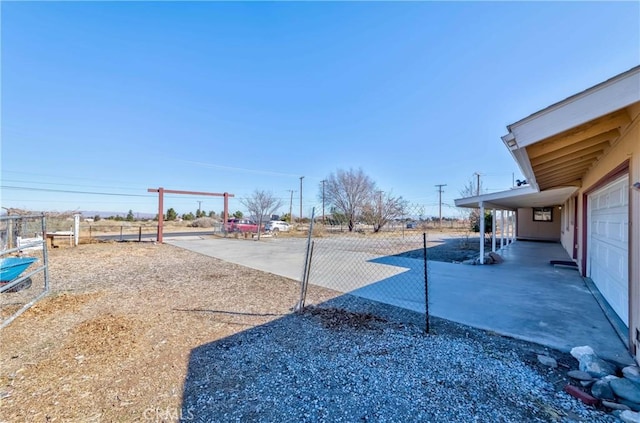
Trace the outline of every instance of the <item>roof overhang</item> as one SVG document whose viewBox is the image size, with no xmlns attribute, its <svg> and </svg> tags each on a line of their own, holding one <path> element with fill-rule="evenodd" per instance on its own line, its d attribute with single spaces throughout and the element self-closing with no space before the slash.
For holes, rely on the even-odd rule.
<svg viewBox="0 0 640 423">
<path fill-rule="evenodd" d="M 563 187 L 539 192 L 532 185 L 519 188 L 515 188 L 510 190 L 459 199 L 454 200 L 457 207 L 474 208 L 479 208 L 481 203 L 485 208 L 503 210 L 516 210 L 517 208 L 532 207 L 547 207 L 561 205 L 577 191 L 578 187 Z"/>
<path fill-rule="evenodd" d="M 640 65 L 617 76 L 533 114 L 507 127 L 509 133 L 501 138 L 514 157 L 527 181 L 533 189 L 544 191 L 558 187 L 581 186 L 583 177 L 594 164 L 610 150 L 626 132 L 635 117 L 631 113 L 629 107 L 640 102 Z"/>
</svg>

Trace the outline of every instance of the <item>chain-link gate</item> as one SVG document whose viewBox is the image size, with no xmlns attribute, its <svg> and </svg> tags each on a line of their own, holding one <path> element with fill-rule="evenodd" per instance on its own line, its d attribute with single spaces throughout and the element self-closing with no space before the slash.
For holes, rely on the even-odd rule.
<svg viewBox="0 0 640 423">
<path fill-rule="evenodd" d="M 0 283 L 0 328 L 3 328 L 45 296 L 49 291 L 48 261 L 46 237 L 46 218 L 42 215 L 28 215 L 24 216 L 4 216 L 0 217 Z"/>
<path fill-rule="evenodd" d="M 295 309 L 302 310 L 305 305 L 306 292 L 308 284 L 316 285 L 371 301 L 425 314 L 425 330 L 429 332 L 427 242 L 425 228 L 415 224 L 409 219 L 392 222 L 387 227 L 375 230 L 373 226 L 362 224 L 355 225 L 350 231 L 348 225 L 314 224 L 312 219 L 308 235 L 306 257 L 301 286 L 300 301 Z"/>
</svg>

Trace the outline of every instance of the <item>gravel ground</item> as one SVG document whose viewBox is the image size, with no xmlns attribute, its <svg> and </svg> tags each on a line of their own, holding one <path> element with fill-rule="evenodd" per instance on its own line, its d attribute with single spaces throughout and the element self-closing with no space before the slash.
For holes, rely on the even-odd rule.
<svg viewBox="0 0 640 423">
<path fill-rule="evenodd" d="M 430 334 L 425 336 L 423 316 L 344 295 L 317 307 L 311 306 L 301 314 L 293 314 L 222 340 L 201 346 L 192 352 L 184 391 L 182 413 L 183 421 L 354 422 L 358 421 L 393 422 L 423 421 L 428 422 L 614 422 L 618 419 L 599 410 L 585 406 L 561 390 L 569 382 L 565 374 L 569 367 L 575 367 L 575 361 L 570 355 L 546 349 L 537 345 L 511 339 L 439 319 L 431 319 Z M 536 362 L 539 353 L 552 355 L 562 367 L 554 370 Z"/>
<path fill-rule="evenodd" d="M 613 422 L 617 419 L 596 408 L 588 407 L 562 391 L 569 381 L 565 371 L 577 368 L 577 361 L 567 354 L 432 317 L 429 336 L 424 334 L 424 315 L 310 285 L 305 313 L 290 312 L 299 295 L 298 282 L 169 246 L 146 243 L 104 243 L 50 251 L 51 294 L 0 332 L 0 422 L 39 421 L 89 422 L 171 421 L 224 422 L 355 422 L 359 421 L 394 422 L 543 422 L 554 421 Z M 539 352 L 555 357 L 562 367 L 552 370 L 536 362 Z M 1 311 L 14 309 L 15 294 L 4 294 Z"/>
</svg>

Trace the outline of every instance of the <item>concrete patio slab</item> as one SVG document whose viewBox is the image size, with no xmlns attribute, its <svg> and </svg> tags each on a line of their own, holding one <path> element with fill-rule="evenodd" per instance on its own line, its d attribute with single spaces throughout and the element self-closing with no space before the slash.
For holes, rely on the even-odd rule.
<svg viewBox="0 0 640 423">
<path fill-rule="evenodd" d="M 634 361 L 577 270 L 555 267 L 549 264 L 549 260 L 570 260 L 560 244 L 518 241 L 500 250 L 505 262 L 497 265 L 476 266 L 428 261 L 429 309 L 431 315 L 568 352 L 574 346 L 589 345 L 603 358 L 623 364 L 630 364 Z M 425 309 L 424 269 L 422 260 L 398 256 L 378 256 L 356 252 L 331 256 L 331 266 L 314 263 L 310 277 L 310 283 L 369 299 L 424 313 Z M 298 280 L 302 277 L 306 239 L 294 238 L 279 238 L 256 242 L 249 240 L 210 238 L 211 239 L 169 240 L 169 244 L 238 264 Z M 348 285 L 335 278 L 335 268 L 349 269 Z"/>
</svg>

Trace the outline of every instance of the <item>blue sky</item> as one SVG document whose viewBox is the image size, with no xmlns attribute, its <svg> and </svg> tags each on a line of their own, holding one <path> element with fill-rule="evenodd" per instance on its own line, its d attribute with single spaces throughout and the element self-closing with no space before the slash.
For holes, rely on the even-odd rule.
<svg viewBox="0 0 640 423">
<path fill-rule="evenodd" d="M 521 173 L 500 139 L 508 124 L 640 64 L 640 2 L 41 2 L 0 2 L 1 6 L 1 206 L 54 211 L 85 210 L 157 212 L 157 197 L 146 188 L 233 193 L 230 210 L 244 210 L 238 199 L 264 189 L 283 199 L 282 213 L 289 211 L 290 190 L 294 190 L 293 211 L 298 214 L 301 175 L 303 179 L 303 215 L 318 207 L 321 181 L 338 169 L 362 168 L 383 191 L 402 196 L 413 205 L 423 205 L 428 215 L 438 215 L 438 184 L 444 184 L 443 215 L 461 216 L 452 202 L 477 171 L 487 192 L 509 189 Z M 164 204 L 182 213 L 201 209 L 222 211 L 222 199 L 215 197 L 167 196 Z"/>
</svg>

